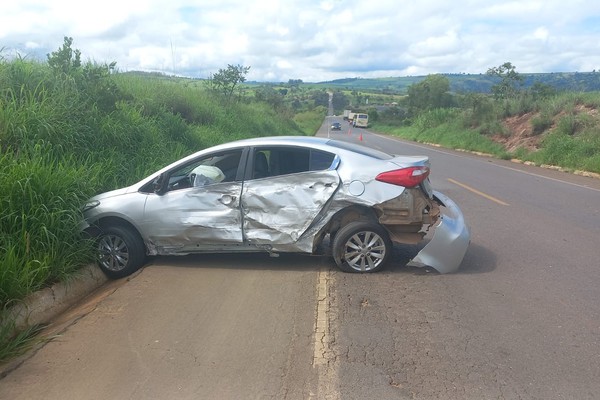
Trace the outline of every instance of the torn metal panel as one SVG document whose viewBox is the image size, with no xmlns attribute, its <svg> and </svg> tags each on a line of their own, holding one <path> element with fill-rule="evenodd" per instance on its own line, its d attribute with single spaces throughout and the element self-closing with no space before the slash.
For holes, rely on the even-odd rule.
<svg viewBox="0 0 600 400">
<path fill-rule="evenodd" d="M 379 213 L 379 222 L 384 225 L 416 224 L 430 223 L 430 210 L 434 209 L 433 201 L 427 198 L 420 188 L 411 188 L 405 190 L 401 195 L 390 200 L 374 206 Z"/>
<path fill-rule="evenodd" d="M 323 209 L 337 190 L 339 183 L 339 178 L 336 171 L 320 171 L 292 175 L 282 176 L 246 182 L 243 190 L 241 207 L 243 216 L 243 223 L 244 239 L 253 245 L 270 244 L 274 250 L 297 248 L 295 244 L 322 213 Z M 305 251 L 306 244 L 302 246 Z"/>
<path fill-rule="evenodd" d="M 429 266 L 444 274 L 456 271 L 459 267 L 465 255 L 470 242 L 470 231 L 464 220 L 463 214 L 458 206 L 448 197 L 439 192 L 434 191 L 434 197 L 440 202 L 443 207 L 439 221 L 434 227 L 434 231 L 433 236 L 429 243 L 425 246 L 409 264 L 409 265 L 422 267 Z"/>
</svg>

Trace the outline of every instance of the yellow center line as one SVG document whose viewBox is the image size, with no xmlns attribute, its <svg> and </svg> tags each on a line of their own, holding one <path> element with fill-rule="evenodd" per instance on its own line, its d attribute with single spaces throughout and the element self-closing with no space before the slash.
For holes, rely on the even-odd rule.
<svg viewBox="0 0 600 400">
<path fill-rule="evenodd" d="M 448 178 L 448 182 L 449 181 L 468 190 L 472 192 L 496 203 L 505 206 L 509 206 L 509 204 L 498 199 L 494 197 L 477 190 L 467 185 L 450 178 Z"/>
</svg>

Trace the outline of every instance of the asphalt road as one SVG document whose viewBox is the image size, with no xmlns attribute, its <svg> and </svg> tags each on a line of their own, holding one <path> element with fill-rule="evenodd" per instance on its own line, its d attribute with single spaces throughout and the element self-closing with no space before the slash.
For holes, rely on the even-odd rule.
<svg viewBox="0 0 600 400">
<path fill-rule="evenodd" d="M 406 262 L 417 253 L 419 246 L 398 246 L 390 267 L 381 273 L 360 275 L 339 273 L 328 258 L 289 255 L 273 258 L 260 254 L 248 256 L 219 255 L 157 258 L 133 278 L 110 283 L 62 318 L 47 333 L 56 337 L 32 353 L 0 382 L 0 399 L 266 399 L 596 399 L 600 390 L 600 180 L 576 176 L 377 136 L 362 129 L 349 129 L 345 122 L 341 132 L 329 133 L 324 128 L 319 134 L 357 142 L 399 154 L 426 154 L 432 161 L 432 185 L 459 203 L 472 230 L 472 243 L 459 272 L 442 276 L 433 271 L 406 267 Z"/>
<path fill-rule="evenodd" d="M 370 386 L 381 387 L 387 382 L 391 388 L 376 398 L 392 398 L 398 394 L 420 399 L 597 399 L 600 392 L 600 193 L 599 180 L 426 146 L 386 139 L 358 128 L 329 135 L 338 139 L 355 141 L 399 154 L 426 154 L 432 161 L 432 184 L 459 204 L 472 229 L 472 243 L 460 270 L 452 275 L 425 274 L 403 267 L 404 259 L 400 256 L 396 265 L 382 273 L 359 278 L 335 272 L 334 277 L 336 322 L 332 324 L 332 336 L 336 338 L 336 360 L 342 399 L 358 399 L 370 397 Z"/>
</svg>

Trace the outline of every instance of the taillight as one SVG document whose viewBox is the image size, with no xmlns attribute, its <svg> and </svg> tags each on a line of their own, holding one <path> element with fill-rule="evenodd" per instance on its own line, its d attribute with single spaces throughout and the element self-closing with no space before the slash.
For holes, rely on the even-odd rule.
<svg viewBox="0 0 600 400">
<path fill-rule="evenodd" d="M 409 188 L 417 186 L 427 178 L 430 172 L 429 167 L 423 166 L 415 166 L 381 173 L 377 175 L 376 180 L 383 182 L 401 186 Z"/>
</svg>

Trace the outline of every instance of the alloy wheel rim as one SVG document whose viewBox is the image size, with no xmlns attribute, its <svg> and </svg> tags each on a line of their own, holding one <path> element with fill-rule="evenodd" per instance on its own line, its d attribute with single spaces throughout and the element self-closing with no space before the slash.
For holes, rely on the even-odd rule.
<svg viewBox="0 0 600 400">
<path fill-rule="evenodd" d="M 347 264 L 354 270 L 363 272 L 372 270 L 380 265 L 384 260 L 386 253 L 386 248 L 384 239 L 376 233 L 371 231 L 363 231 L 357 233 L 350 237 L 346 243 L 345 248 L 344 258 Z"/>
<path fill-rule="evenodd" d="M 129 253 L 128 248 L 125 242 L 121 237 L 113 235 L 107 235 L 102 237 L 98 244 L 99 258 L 100 263 L 107 269 L 113 271 L 119 271 L 126 267 L 129 259 Z"/>
</svg>

